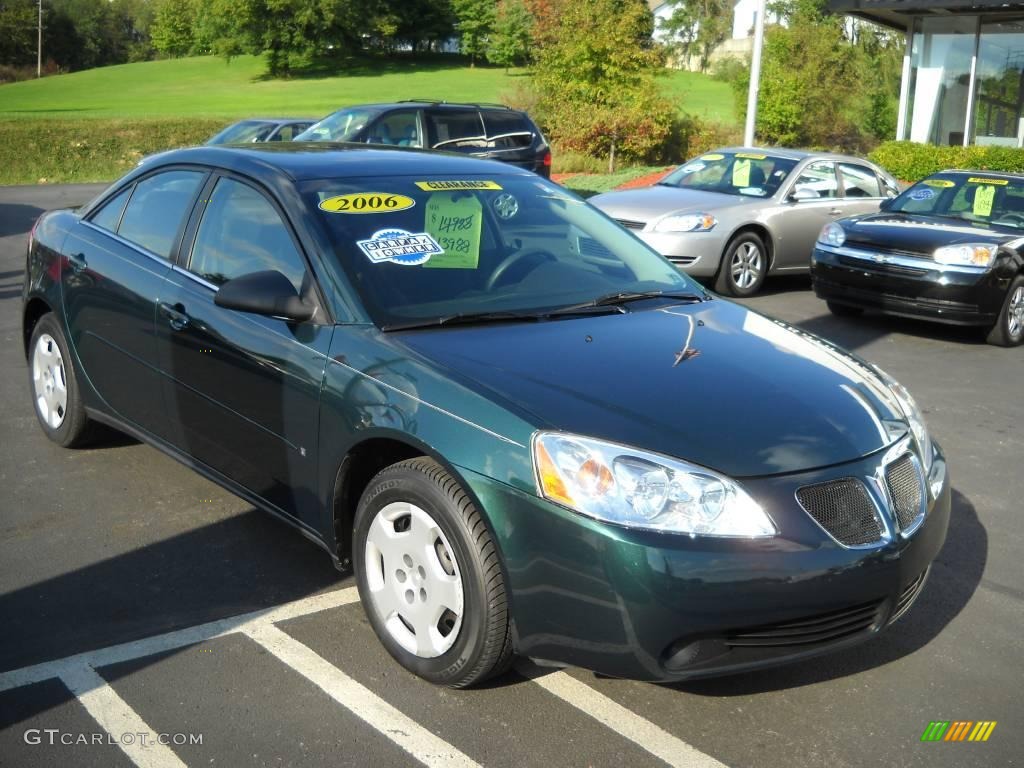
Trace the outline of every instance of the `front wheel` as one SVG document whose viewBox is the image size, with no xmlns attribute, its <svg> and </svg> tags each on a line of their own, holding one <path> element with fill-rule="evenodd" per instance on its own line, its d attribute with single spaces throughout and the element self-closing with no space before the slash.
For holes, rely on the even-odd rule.
<svg viewBox="0 0 1024 768">
<path fill-rule="evenodd" d="M 746 297 L 755 294 L 762 286 L 768 270 L 767 248 L 761 238 L 755 232 L 743 232 L 732 239 L 725 249 L 716 279 L 715 288 L 718 293 L 740 297 Z"/>
<path fill-rule="evenodd" d="M 423 457 L 400 462 L 377 473 L 364 492 L 357 507 L 353 544 L 355 570 L 360 597 L 372 627 L 389 653 L 405 668 L 428 681 L 457 688 L 470 686 L 507 669 L 513 659 L 506 591 L 497 548 L 472 501 L 448 472 L 433 460 Z"/>
<path fill-rule="evenodd" d="M 1017 346 L 1024 343 L 1024 276 L 1017 276 L 1012 282 L 997 320 L 987 337 L 988 343 L 1000 346 L 1008 347 Z"/>
</svg>

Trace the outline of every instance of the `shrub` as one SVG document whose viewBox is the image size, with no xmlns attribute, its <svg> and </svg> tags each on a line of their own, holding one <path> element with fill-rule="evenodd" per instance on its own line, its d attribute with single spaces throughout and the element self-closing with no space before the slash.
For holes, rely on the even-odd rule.
<svg viewBox="0 0 1024 768">
<path fill-rule="evenodd" d="M 914 182 L 939 171 L 952 168 L 1012 172 L 1024 172 L 1024 149 L 996 146 L 938 146 L 906 141 L 892 141 L 881 144 L 868 157 L 903 181 Z"/>
</svg>

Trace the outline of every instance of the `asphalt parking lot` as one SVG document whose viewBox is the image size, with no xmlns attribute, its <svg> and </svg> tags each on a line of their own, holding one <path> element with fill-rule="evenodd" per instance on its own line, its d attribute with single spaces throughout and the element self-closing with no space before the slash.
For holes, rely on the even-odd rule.
<svg viewBox="0 0 1024 768">
<path fill-rule="evenodd" d="M 486 687 L 463 692 L 435 688 L 403 672 L 380 647 L 362 613 L 351 576 L 338 573 L 318 547 L 148 446 L 114 434 L 99 447 L 69 452 L 47 442 L 32 413 L 19 325 L 26 232 L 44 209 L 85 202 L 100 186 L 0 188 L 0 765 L 262 765 L 711 766 L 1004 766 L 1024 763 L 1024 431 L 1024 350 L 988 347 L 976 332 L 880 318 L 836 320 L 813 295 L 806 279 L 772 280 L 750 306 L 838 342 L 883 367 L 912 390 L 948 457 L 954 490 L 951 528 L 924 592 L 911 612 L 880 638 L 842 654 L 755 674 L 675 685 L 655 685 L 603 678 L 584 671 L 539 669 L 527 663 Z M 920 742 L 922 731 L 933 720 L 998 722 L 987 743 Z M 169 745 L 140 745 L 164 733 Z"/>
</svg>

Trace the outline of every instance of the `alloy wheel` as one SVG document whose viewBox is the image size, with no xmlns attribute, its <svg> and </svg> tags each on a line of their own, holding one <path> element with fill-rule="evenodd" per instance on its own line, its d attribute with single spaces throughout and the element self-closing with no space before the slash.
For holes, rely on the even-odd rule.
<svg viewBox="0 0 1024 768">
<path fill-rule="evenodd" d="M 760 276 L 762 268 L 762 253 L 755 243 L 743 242 L 735 249 L 731 260 L 730 269 L 734 284 L 741 290 L 746 290 L 750 288 L 756 283 Z"/>
<path fill-rule="evenodd" d="M 393 639 L 405 650 L 421 658 L 435 658 L 449 650 L 457 639 L 464 615 L 464 591 L 459 566 L 449 541 L 434 519 L 422 508 L 407 502 L 392 502 L 379 510 L 370 524 L 365 543 L 366 579 L 370 594 L 370 606 Z"/>
<path fill-rule="evenodd" d="M 1014 291 L 1009 302 L 1007 314 L 1007 329 L 1009 336 L 1013 339 L 1018 339 L 1024 331 L 1024 286 L 1018 286 Z"/>
<path fill-rule="evenodd" d="M 37 408 L 43 421 L 53 429 L 58 429 L 64 420 L 67 409 L 68 393 L 64 364 L 60 349 L 53 337 L 45 333 L 40 335 L 33 351 L 32 366 L 33 385 Z"/>
</svg>

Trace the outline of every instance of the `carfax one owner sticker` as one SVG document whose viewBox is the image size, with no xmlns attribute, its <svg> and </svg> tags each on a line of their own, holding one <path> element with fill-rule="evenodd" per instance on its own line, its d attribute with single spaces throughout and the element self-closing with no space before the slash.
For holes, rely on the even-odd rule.
<svg viewBox="0 0 1024 768">
<path fill-rule="evenodd" d="M 356 241 L 358 246 L 373 263 L 391 262 L 402 265 L 412 266 L 426 263 L 433 255 L 443 253 L 443 249 L 429 233 L 412 233 L 399 229 L 379 230 L 368 239 Z"/>
</svg>

